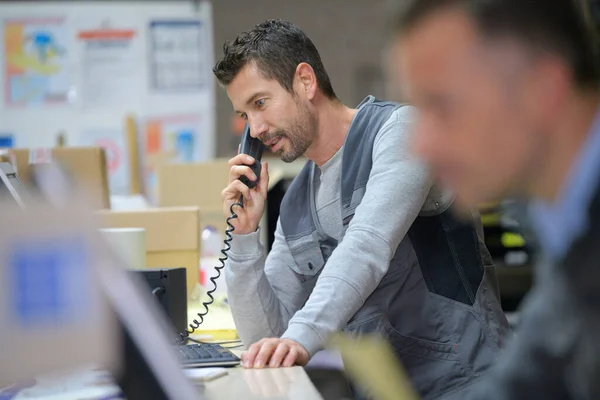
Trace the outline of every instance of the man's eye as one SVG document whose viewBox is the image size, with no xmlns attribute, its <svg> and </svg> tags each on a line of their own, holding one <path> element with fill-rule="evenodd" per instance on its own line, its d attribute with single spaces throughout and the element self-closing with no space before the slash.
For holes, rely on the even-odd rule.
<svg viewBox="0 0 600 400">
<path fill-rule="evenodd" d="M 255 103 L 258 107 L 262 107 L 264 105 L 265 101 L 264 99 L 260 99 L 255 102 Z"/>
<path fill-rule="evenodd" d="M 240 113 L 240 116 L 242 119 L 247 120 L 248 118 L 246 113 L 242 113 L 241 115 Z"/>
</svg>

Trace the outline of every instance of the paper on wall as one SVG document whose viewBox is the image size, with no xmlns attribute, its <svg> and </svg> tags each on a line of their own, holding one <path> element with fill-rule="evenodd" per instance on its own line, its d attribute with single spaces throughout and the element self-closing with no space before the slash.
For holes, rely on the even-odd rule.
<svg viewBox="0 0 600 400">
<path fill-rule="evenodd" d="M 68 61 L 68 31 L 63 17 L 50 17 L 46 18 L 14 18 L 5 20 L 3 25 L 5 57 L 4 73 L 5 89 L 5 105 L 12 107 L 26 107 L 65 103 L 70 100 L 71 84 Z"/>
<path fill-rule="evenodd" d="M 144 57 L 141 51 L 139 33 L 136 29 L 112 26 L 107 23 L 97 27 L 80 30 L 77 35 L 77 45 L 81 76 L 79 97 L 85 108 L 100 107 L 116 107 L 121 106 L 131 108 L 139 102 L 142 91 L 142 74 Z"/>
<path fill-rule="evenodd" d="M 110 191 L 111 195 L 127 195 L 129 192 L 129 175 L 130 171 L 129 162 L 129 153 L 127 149 L 125 137 L 123 129 L 114 127 L 116 128 L 91 128 L 83 131 L 80 136 L 80 145 L 85 146 L 90 146 L 101 147 L 105 149 Z"/>
<path fill-rule="evenodd" d="M 207 63 L 209 59 L 206 55 L 208 51 L 205 24 L 199 20 L 177 20 L 156 20 L 151 22 L 149 27 L 151 82 L 152 89 L 158 92 L 183 92 L 197 91 L 205 87 L 210 76 L 210 67 Z"/>
<path fill-rule="evenodd" d="M 15 138 L 13 134 L 12 133 L 4 132 L 0 132 L 0 148 L 4 149 L 11 148 L 15 147 Z"/>
<path fill-rule="evenodd" d="M 198 114 L 182 114 L 176 115 L 150 117 L 146 120 L 144 136 L 144 174 L 147 193 L 151 200 L 156 186 L 155 173 L 158 166 L 168 162 L 189 162 L 198 161 L 201 153 L 201 147 L 204 143 L 204 138 L 201 129 L 202 117 Z"/>
</svg>

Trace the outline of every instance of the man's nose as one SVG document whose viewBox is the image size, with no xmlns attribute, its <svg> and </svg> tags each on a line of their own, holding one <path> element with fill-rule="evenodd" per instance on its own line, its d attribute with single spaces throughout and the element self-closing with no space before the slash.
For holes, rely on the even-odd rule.
<svg viewBox="0 0 600 400">
<path fill-rule="evenodd" d="M 268 125 L 263 122 L 259 120 L 253 120 L 249 119 L 250 133 L 250 135 L 254 138 L 259 138 L 263 136 L 267 131 L 268 133 Z"/>
</svg>

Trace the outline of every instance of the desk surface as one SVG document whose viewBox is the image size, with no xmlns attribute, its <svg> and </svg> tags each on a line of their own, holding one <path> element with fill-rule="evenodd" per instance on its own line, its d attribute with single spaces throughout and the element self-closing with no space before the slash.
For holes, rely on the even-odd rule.
<svg viewBox="0 0 600 400">
<path fill-rule="evenodd" d="M 265 399 L 276 400 L 316 400 L 322 398 L 310 380 L 302 367 L 254 370 L 238 367 L 227 369 L 227 375 L 215 379 L 209 382 L 197 383 L 199 393 L 203 393 L 207 400 L 236 400 L 240 399 L 251 400 Z M 36 386 L 23 389 L 16 394 L 13 400 L 94 400 L 111 398 L 120 391 L 108 378 L 106 373 L 99 371 L 85 370 L 77 373 L 42 377 L 38 377 Z"/>
<path fill-rule="evenodd" d="M 237 367 L 227 369 L 227 374 L 212 381 L 197 384 L 198 390 L 209 400 L 267 399 L 278 400 L 305 400 L 322 399 L 303 368 L 299 367 L 255 370 Z M 84 399 L 89 400 L 102 399 L 119 390 L 103 372 L 83 371 L 71 374 L 51 374 L 39 377 L 35 386 L 24 389 L 17 394 L 13 400 L 77 400 Z M 195 336 L 198 339 L 212 339 L 228 340 L 236 338 L 235 327 L 230 313 L 226 308 L 215 306 L 207 316 L 205 323 Z M 198 311 L 192 307 L 189 312 L 191 318 Z M 231 349 L 239 357 L 242 351 L 238 349 Z"/>
<path fill-rule="evenodd" d="M 235 399 L 256 400 L 260 399 L 287 400 L 316 400 L 322 398 L 310 380 L 302 367 L 267 369 L 245 369 L 241 367 L 228 369 L 228 374 L 213 381 L 205 383 L 202 391 L 208 400 L 224 400 Z M 241 355 L 242 350 L 232 350 L 237 356 Z"/>
<path fill-rule="evenodd" d="M 303 368 L 299 367 L 257 370 L 253 369 L 245 369 L 241 368 L 228 369 L 228 375 L 206 383 L 202 391 L 209 400 L 243 399 L 248 400 L 262 399 L 316 400 L 322 398 L 308 377 Z"/>
</svg>

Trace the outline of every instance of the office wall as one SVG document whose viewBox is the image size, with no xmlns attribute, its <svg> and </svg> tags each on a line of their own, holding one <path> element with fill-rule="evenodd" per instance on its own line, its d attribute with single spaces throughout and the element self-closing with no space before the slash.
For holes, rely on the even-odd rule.
<svg viewBox="0 0 600 400">
<path fill-rule="evenodd" d="M 382 50 L 386 42 L 385 31 L 385 24 L 390 8 L 388 0 L 304 0 L 300 1 L 258 0 L 243 2 L 239 0 L 219 0 L 213 2 L 213 14 L 215 61 L 222 57 L 222 46 L 225 40 L 232 39 L 241 31 L 247 30 L 256 24 L 268 18 L 282 18 L 296 23 L 309 35 L 319 50 L 338 97 L 348 105 L 356 105 L 368 94 L 385 97 L 385 84 L 381 66 Z M 232 107 L 223 89 L 217 88 L 216 92 L 217 128 L 217 154 L 224 157 L 233 154 L 237 149 L 238 140 L 231 132 Z"/>
<path fill-rule="evenodd" d="M 0 1 L 0 139 L 0 143 L 12 141 L 7 147 L 51 147 L 56 143 L 58 133 L 64 134 L 68 145 L 98 145 L 106 147 L 112 194 L 125 194 L 129 189 L 125 117 L 131 114 L 137 128 L 138 141 L 142 156 L 146 188 L 151 192 L 155 166 L 166 160 L 208 160 L 215 156 L 214 102 L 215 82 L 210 70 L 213 64 L 211 2 L 194 3 L 190 0 L 144 1 Z"/>
<path fill-rule="evenodd" d="M 224 41 L 235 37 L 240 31 L 249 29 L 259 22 L 269 18 L 283 18 L 298 24 L 312 38 L 320 52 L 337 94 L 345 104 L 356 105 L 367 93 L 385 97 L 386 87 L 381 69 L 381 52 L 386 42 L 384 23 L 389 15 L 389 4 L 398 0 L 303 0 L 299 1 L 281 0 L 255 0 L 246 2 L 238 0 L 198 1 L 199 10 L 204 10 L 207 2 L 212 4 L 212 28 L 215 59 L 221 56 Z M 216 119 L 209 130 L 216 134 L 216 156 L 225 156 L 233 154 L 239 140 L 232 134 L 231 119 L 231 106 L 223 89 L 216 87 Z M 76 128 L 63 124 L 59 126 L 45 126 L 52 133 L 35 137 L 38 145 L 45 146 L 55 142 L 55 132 L 62 130 L 75 133 Z M 169 15 L 175 11 L 174 3 L 187 3 L 183 0 L 175 1 L 139 1 L 141 7 L 169 9 Z M 62 11 L 63 7 L 78 8 L 82 2 L 55 1 L 60 5 L 51 11 Z M 115 8 L 129 2 L 113 1 L 96 2 L 98 8 L 107 7 Z M 201 107 L 201 103 L 195 99 L 187 102 L 187 108 Z M 189 5 L 189 17 L 197 16 L 198 8 Z M 5 132 L 24 128 L 20 125 L 2 127 Z M 17 146 L 29 146 L 28 141 L 17 138 Z M 77 143 L 76 138 L 69 138 L 70 145 Z M 36 4 L 37 11 L 42 11 L 38 4 L 45 2 L 30 2 Z M 120 20 L 126 21 L 128 17 L 122 14 Z M 60 119 L 64 122 L 72 121 L 66 117 Z M 166 108 L 172 108 L 174 104 L 168 103 Z M 56 109 L 51 115 L 56 118 Z M 0 1 L 0 5 L 11 3 Z"/>
</svg>

